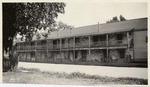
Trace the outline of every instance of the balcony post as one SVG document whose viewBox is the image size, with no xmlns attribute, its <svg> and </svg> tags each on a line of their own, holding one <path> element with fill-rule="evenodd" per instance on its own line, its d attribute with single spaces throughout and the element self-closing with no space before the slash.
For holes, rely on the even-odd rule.
<svg viewBox="0 0 150 87">
<path fill-rule="evenodd" d="M 89 60 L 91 57 L 91 49 L 89 47 Z"/>
<path fill-rule="evenodd" d="M 67 44 L 69 44 L 68 39 L 67 37 L 66 40 L 67 43 L 65 43 L 64 47 L 67 48 L 70 46 Z"/>
<path fill-rule="evenodd" d="M 109 42 L 108 38 L 108 34 L 106 34 L 106 46 L 108 47 Z"/>
<path fill-rule="evenodd" d="M 62 50 L 61 52 L 62 46 L 62 39 L 60 37 L 59 41 L 60 39 L 60 53 L 61 59 L 60 59 L 62 63 L 62 57 L 63 59 L 62 54 Z"/>
<path fill-rule="evenodd" d="M 60 40 L 60 51 L 62 48 L 62 39 L 58 39 Z"/>
<path fill-rule="evenodd" d="M 107 62 L 108 64 L 109 60 L 108 62 L 109 56 L 109 49 L 107 47 L 106 51 L 107 50 L 106 54 L 107 53 L 106 63 Z"/>
<path fill-rule="evenodd" d="M 130 43 L 129 40 L 129 32 L 127 32 L 127 46 L 129 52 Z"/>
<path fill-rule="evenodd" d="M 106 61 L 107 63 L 109 58 L 109 54 L 108 51 L 109 53 L 108 49 L 109 43 L 109 38 L 107 33 L 106 35 L 106 43 L 107 49 L 105 50 L 107 50 L 106 54 L 107 52 L 106 58 L 107 56 Z"/>
<path fill-rule="evenodd" d="M 89 49 L 91 45 L 91 36 L 89 36 Z"/>
<path fill-rule="evenodd" d="M 73 48 L 75 48 L 75 37 L 73 37 Z"/>
</svg>

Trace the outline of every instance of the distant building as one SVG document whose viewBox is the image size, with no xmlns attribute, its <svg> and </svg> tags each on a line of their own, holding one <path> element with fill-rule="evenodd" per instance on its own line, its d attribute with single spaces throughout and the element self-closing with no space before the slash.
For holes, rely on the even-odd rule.
<svg viewBox="0 0 150 87">
<path fill-rule="evenodd" d="M 64 30 L 51 32 L 47 39 L 43 37 L 41 37 L 38 41 L 34 35 L 33 40 L 31 43 L 26 43 L 22 41 L 17 40 L 16 45 L 17 46 L 16 50 L 19 56 L 19 60 L 21 61 L 28 62 L 35 62 L 52 63 L 79 64 L 100 65 L 121 66 L 147 66 L 147 35 L 147 18 L 138 18 L 140 19 L 136 19 L 118 22 L 110 23 L 98 24 L 80 27 L 69 30 Z"/>
</svg>

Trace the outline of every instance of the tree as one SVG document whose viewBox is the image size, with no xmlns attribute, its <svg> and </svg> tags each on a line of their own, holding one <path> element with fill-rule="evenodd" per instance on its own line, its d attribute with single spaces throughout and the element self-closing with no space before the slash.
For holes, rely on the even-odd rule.
<svg viewBox="0 0 150 87">
<path fill-rule="evenodd" d="M 57 25 L 57 30 L 60 30 L 71 29 L 75 27 L 71 25 L 69 25 L 61 21 L 59 21 Z"/>
<path fill-rule="evenodd" d="M 36 34 L 37 31 L 42 29 L 46 30 L 51 31 L 51 27 L 54 27 L 55 25 L 55 20 L 60 12 L 62 15 L 65 11 L 64 9 L 66 4 L 61 2 L 56 2 L 58 3 L 4 3 L 2 4 L 3 14 L 3 51 L 7 52 L 12 50 L 13 42 L 13 41 L 17 34 L 21 35 L 23 40 L 24 38 L 27 41 L 31 41 L 34 34 Z M 50 28 L 47 28 L 48 27 Z"/>
<path fill-rule="evenodd" d="M 121 21 L 125 21 L 126 19 L 121 15 L 118 17 L 120 18 L 119 20 L 117 16 L 116 16 L 111 19 L 105 22 L 108 23 L 117 22 Z"/>
<path fill-rule="evenodd" d="M 61 21 L 58 22 L 54 24 L 56 25 L 53 27 L 51 27 L 51 31 L 49 32 L 50 31 L 45 31 L 41 33 L 41 32 L 36 34 L 37 39 L 41 39 L 39 38 L 43 37 L 46 39 L 47 39 L 49 34 L 50 34 L 50 32 L 62 30 L 69 29 L 73 29 L 75 27 L 71 25 L 69 25 Z"/>
<path fill-rule="evenodd" d="M 121 14 L 120 17 L 120 21 L 125 21 L 126 20 Z"/>
</svg>

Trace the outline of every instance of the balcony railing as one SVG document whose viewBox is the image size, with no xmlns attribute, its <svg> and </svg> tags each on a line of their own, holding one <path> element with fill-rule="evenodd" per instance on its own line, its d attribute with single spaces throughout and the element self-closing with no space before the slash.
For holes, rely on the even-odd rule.
<svg viewBox="0 0 150 87">
<path fill-rule="evenodd" d="M 108 46 L 123 46 L 127 45 L 126 41 L 122 40 L 115 40 L 113 41 L 109 41 Z"/>
<path fill-rule="evenodd" d="M 35 47 L 37 48 L 35 49 L 40 50 L 47 49 L 47 45 L 39 45 Z"/>
<path fill-rule="evenodd" d="M 21 46 L 17 47 L 17 50 L 44 50 L 45 49 L 56 50 L 63 48 L 61 49 L 65 48 L 63 49 L 68 48 L 74 48 L 74 44 L 72 43 L 68 44 L 63 44 L 62 43 L 61 48 L 60 48 L 60 44 L 52 45 L 44 45 L 30 46 Z M 113 41 L 108 41 L 108 46 L 123 46 L 127 45 L 127 42 L 124 40 L 115 40 Z M 91 42 L 91 47 L 107 47 L 107 41 L 100 41 L 98 42 Z M 82 48 L 89 47 L 89 43 L 87 42 L 83 43 L 75 43 L 75 48 Z"/>
<path fill-rule="evenodd" d="M 62 44 L 62 48 L 68 48 L 68 44 Z"/>
<path fill-rule="evenodd" d="M 89 43 L 88 42 L 86 43 L 75 43 L 75 47 L 79 48 L 79 47 L 83 48 L 81 47 L 85 48 L 83 47 L 89 47 Z"/>
<path fill-rule="evenodd" d="M 91 43 L 91 47 L 106 47 L 107 46 L 107 42 L 105 41 L 101 41 L 97 42 L 93 42 Z"/>
<path fill-rule="evenodd" d="M 74 46 L 74 44 L 70 44 L 72 43 L 68 44 L 68 48 L 73 48 Z"/>
<path fill-rule="evenodd" d="M 60 45 L 53 45 L 53 49 L 60 49 Z"/>
</svg>

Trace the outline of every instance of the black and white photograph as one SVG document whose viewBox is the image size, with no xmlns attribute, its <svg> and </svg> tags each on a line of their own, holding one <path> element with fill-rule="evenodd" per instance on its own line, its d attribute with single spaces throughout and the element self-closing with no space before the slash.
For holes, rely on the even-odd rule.
<svg viewBox="0 0 150 87">
<path fill-rule="evenodd" d="M 75 85 L 88 86 L 111 85 L 148 85 L 148 2 L 97 2 L 91 1 L 84 2 L 80 1 L 68 2 L 59 2 L 2 2 L 2 78 L 3 84 L 31 84 L 64 85 Z"/>
</svg>

